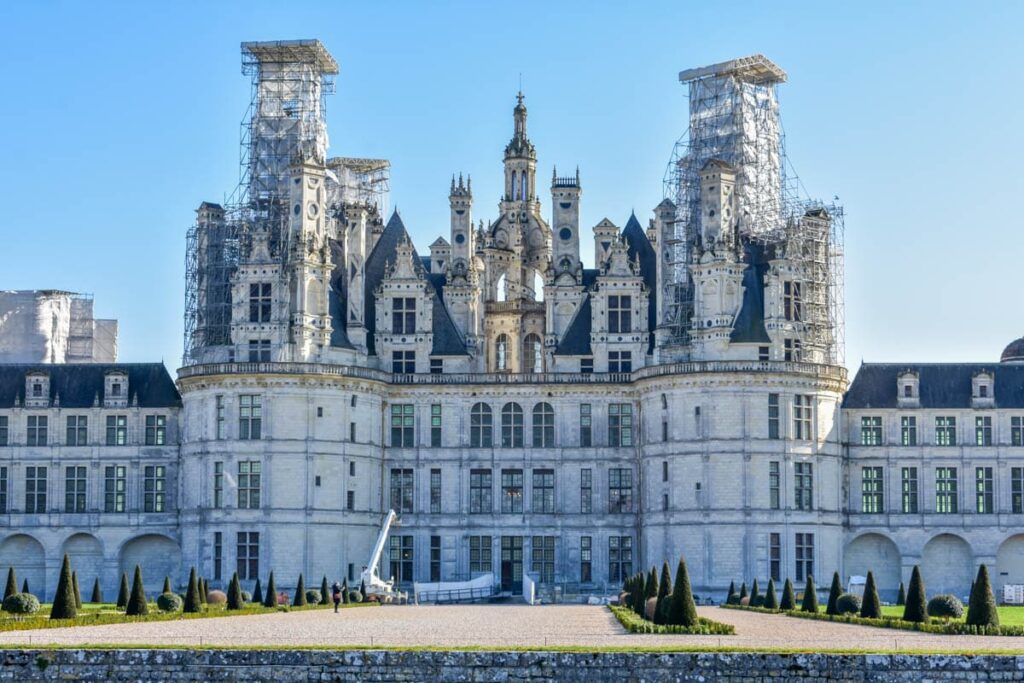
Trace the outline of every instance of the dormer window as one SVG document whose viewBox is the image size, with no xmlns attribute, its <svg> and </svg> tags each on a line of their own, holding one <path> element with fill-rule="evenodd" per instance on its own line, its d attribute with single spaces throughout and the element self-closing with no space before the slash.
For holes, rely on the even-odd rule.
<svg viewBox="0 0 1024 683">
<path fill-rule="evenodd" d="M 989 372 L 983 371 L 975 374 L 972 378 L 972 405 L 976 407 L 994 407 L 994 376 Z"/>
<path fill-rule="evenodd" d="M 919 407 L 920 393 L 919 374 L 915 371 L 908 370 L 899 374 L 897 381 L 897 402 L 899 407 Z"/>
<path fill-rule="evenodd" d="M 49 405 L 50 391 L 50 378 L 46 373 L 37 371 L 26 374 L 25 393 L 25 403 L 27 407 L 45 407 Z"/>
<path fill-rule="evenodd" d="M 118 382 L 116 382 L 111 384 L 111 397 L 121 397 L 121 384 Z"/>
<path fill-rule="evenodd" d="M 112 370 L 106 374 L 104 388 L 104 406 L 109 407 L 126 407 L 129 394 L 128 377 L 125 372 L 117 370 Z"/>
<path fill-rule="evenodd" d="M 43 386 L 41 382 L 36 382 L 32 384 L 32 394 L 33 398 L 38 398 L 42 397 L 43 393 Z"/>
<path fill-rule="evenodd" d="M 913 398 L 913 386 L 910 384 L 905 384 L 903 388 L 903 398 Z"/>
</svg>

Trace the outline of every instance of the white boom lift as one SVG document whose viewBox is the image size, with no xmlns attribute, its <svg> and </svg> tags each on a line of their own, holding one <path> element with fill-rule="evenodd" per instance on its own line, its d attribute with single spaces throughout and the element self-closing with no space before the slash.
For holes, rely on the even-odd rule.
<svg viewBox="0 0 1024 683">
<path fill-rule="evenodd" d="M 383 522 L 382 527 L 374 546 L 368 563 L 361 573 L 361 580 L 366 588 L 367 595 L 373 594 L 381 597 L 382 602 L 408 602 L 408 593 L 394 590 L 394 578 L 385 581 L 381 578 L 378 568 L 391 526 L 398 524 L 397 515 L 394 510 L 389 510 Z"/>
</svg>

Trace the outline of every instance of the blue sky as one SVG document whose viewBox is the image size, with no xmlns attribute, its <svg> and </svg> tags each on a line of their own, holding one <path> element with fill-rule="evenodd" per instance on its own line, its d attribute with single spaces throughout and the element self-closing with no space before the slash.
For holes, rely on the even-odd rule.
<svg viewBox="0 0 1024 683">
<path fill-rule="evenodd" d="M 386 157 L 392 161 L 391 205 L 398 207 L 421 252 L 448 227 L 447 188 L 453 171 L 473 174 L 476 218 L 494 219 L 500 186 L 502 150 L 511 134 L 511 112 L 521 73 L 542 180 L 555 164 L 568 172 L 579 164 L 583 180 L 582 223 L 587 230 L 606 216 L 620 226 L 634 209 L 644 223 L 662 196 L 662 176 L 674 143 L 686 130 L 686 98 L 677 71 L 761 51 L 789 72 L 780 94 L 789 158 L 811 197 L 839 197 L 846 210 L 846 362 L 996 360 L 1004 344 L 1024 333 L 1021 293 L 1024 85 L 1017 56 L 1024 3 L 588 2 L 278 2 L 142 3 L 9 2 L 0 6 L 0 81 L 6 91 L 0 102 L 1 289 L 61 288 L 94 293 L 98 315 L 120 319 L 122 361 L 164 360 L 173 370 L 181 355 L 184 237 L 200 200 L 221 201 L 238 182 L 238 129 L 249 99 L 249 81 L 240 74 L 239 42 L 319 37 L 342 66 L 328 110 L 333 155 Z"/>
</svg>

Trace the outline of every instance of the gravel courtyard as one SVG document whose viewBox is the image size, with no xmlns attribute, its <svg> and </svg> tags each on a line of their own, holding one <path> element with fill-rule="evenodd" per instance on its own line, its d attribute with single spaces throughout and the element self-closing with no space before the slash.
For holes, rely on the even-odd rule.
<svg viewBox="0 0 1024 683">
<path fill-rule="evenodd" d="M 1024 637 L 944 636 L 833 623 L 708 607 L 699 608 L 700 615 L 736 626 L 736 636 L 632 635 L 624 631 L 607 608 L 581 605 L 523 606 L 393 606 L 344 610 L 339 614 L 326 610 L 233 617 L 38 630 L 0 633 L 0 645 L 65 645 L 116 644 L 194 646 L 394 646 L 427 645 L 446 647 L 473 646 L 650 646 L 766 648 L 804 648 L 814 651 L 831 649 L 902 650 L 1011 650 L 1024 653 Z"/>
</svg>

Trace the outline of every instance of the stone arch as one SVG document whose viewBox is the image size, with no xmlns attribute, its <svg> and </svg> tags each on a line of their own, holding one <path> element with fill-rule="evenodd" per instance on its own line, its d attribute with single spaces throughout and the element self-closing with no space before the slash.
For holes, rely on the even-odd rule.
<svg viewBox="0 0 1024 683">
<path fill-rule="evenodd" d="M 870 570 L 873 574 L 880 594 L 883 599 L 895 599 L 901 579 L 901 554 L 896 544 L 889 537 L 876 533 L 865 533 L 847 543 L 844 553 L 844 565 L 845 569 L 844 584 L 854 575 L 866 576 Z"/>
<path fill-rule="evenodd" d="M 147 534 L 130 539 L 122 545 L 119 554 L 119 570 L 127 573 L 130 582 L 136 565 L 141 567 L 145 586 L 148 594 L 158 593 L 165 576 L 171 576 L 172 587 L 177 588 L 181 582 L 180 572 L 181 558 L 180 547 L 176 541 L 166 536 L 155 534 Z"/>
<path fill-rule="evenodd" d="M 84 599 L 87 599 L 95 578 L 99 578 L 102 585 L 110 584 L 109 577 L 102 576 L 103 564 L 103 548 L 101 543 L 96 537 L 86 533 L 75 533 L 66 539 L 62 546 L 61 555 L 67 554 L 73 571 L 77 572 L 80 590 L 82 591 Z"/>
<path fill-rule="evenodd" d="M 944 533 L 934 537 L 925 544 L 921 557 L 921 569 L 928 596 L 944 593 L 949 593 L 959 596 L 966 596 L 974 576 L 974 564 L 973 553 L 968 542 L 956 534 Z"/>
<path fill-rule="evenodd" d="M 29 585 L 29 590 L 41 600 L 46 599 L 45 562 L 45 552 L 41 543 L 32 536 L 25 534 L 14 534 L 5 538 L 0 545 L 0 569 L 5 570 L 9 567 L 14 567 L 17 575 L 18 589 L 21 589 L 23 582 L 27 581 Z"/>
<path fill-rule="evenodd" d="M 1016 534 L 1005 539 L 999 547 L 994 570 L 989 576 L 997 599 L 1001 599 L 1002 587 L 1006 584 L 1024 584 L 1024 534 Z"/>
</svg>

